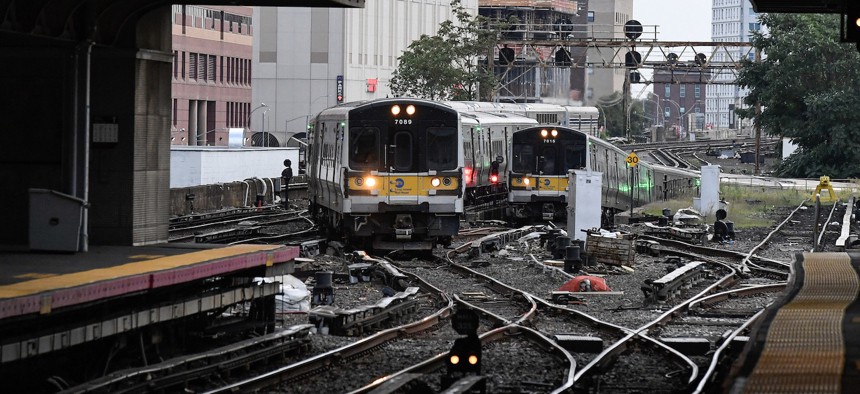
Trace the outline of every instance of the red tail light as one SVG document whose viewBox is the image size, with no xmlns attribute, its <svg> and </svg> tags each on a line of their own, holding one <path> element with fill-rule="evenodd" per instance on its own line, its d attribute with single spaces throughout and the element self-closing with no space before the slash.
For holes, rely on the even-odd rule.
<svg viewBox="0 0 860 394">
<path fill-rule="evenodd" d="M 497 183 L 498 181 L 498 176 L 494 174 L 490 176 L 490 182 L 493 183 Z"/>
</svg>

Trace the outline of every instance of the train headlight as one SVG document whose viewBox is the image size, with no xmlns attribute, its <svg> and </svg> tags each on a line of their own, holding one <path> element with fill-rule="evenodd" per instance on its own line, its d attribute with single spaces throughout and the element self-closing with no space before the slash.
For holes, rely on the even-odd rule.
<svg viewBox="0 0 860 394">
<path fill-rule="evenodd" d="M 363 178 L 360 177 L 355 179 L 355 182 L 357 186 L 362 186 L 364 182 Z"/>
<path fill-rule="evenodd" d="M 478 357 L 475 355 L 471 355 L 468 357 L 468 361 L 470 365 L 476 365 L 478 361 Z"/>
<path fill-rule="evenodd" d="M 414 105 L 409 105 L 406 107 L 406 111 L 407 115 L 412 115 L 415 113 L 416 109 Z"/>
<path fill-rule="evenodd" d="M 455 355 L 452 355 L 450 358 L 450 363 L 455 365 L 459 363 L 460 359 L 459 360 L 459 356 Z"/>
<path fill-rule="evenodd" d="M 391 108 L 391 113 L 395 116 L 399 115 L 401 111 L 401 109 L 399 105 L 393 105 Z"/>
<path fill-rule="evenodd" d="M 554 128 L 551 132 L 552 137 L 557 137 L 558 133 L 559 132 L 555 129 Z"/>
<path fill-rule="evenodd" d="M 548 131 L 546 129 L 542 129 L 540 133 L 543 138 L 546 138 L 548 135 Z"/>
<path fill-rule="evenodd" d="M 529 185 L 530 181 L 529 178 L 523 178 L 522 181 L 524 185 Z"/>
<path fill-rule="evenodd" d="M 439 178 L 435 177 L 431 179 L 431 185 L 434 187 L 439 187 L 440 183 L 441 185 L 441 181 Z"/>
<path fill-rule="evenodd" d="M 373 187 L 376 185 L 376 179 L 372 177 L 368 177 L 366 180 L 366 182 L 367 186 L 372 188 Z"/>
<path fill-rule="evenodd" d="M 451 185 L 451 181 L 452 182 L 450 177 L 444 177 L 442 181 L 443 185 L 447 186 Z"/>
</svg>

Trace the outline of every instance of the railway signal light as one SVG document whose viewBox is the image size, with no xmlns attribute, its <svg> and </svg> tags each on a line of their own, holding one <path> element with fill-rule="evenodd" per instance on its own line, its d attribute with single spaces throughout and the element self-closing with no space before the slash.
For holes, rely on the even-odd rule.
<svg viewBox="0 0 860 394">
<path fill-rule="evenodd" d="M 453 383 L 467 376 L 480 376 L 482 356 L 481 349 L 481 341 L 477 334 L 477 329 L 479 325 L 479 319 L 477 313 L 471 310 L 465 309 L 459 309 L 452 317 L 452 326 L 459 334 L 467 336 L 456 339 L 448 355 L 446 362 L 446 374 L 442 380 L 442 388 L 449 388 Z M 485 386 L 477 387 L 484 393 Z"/>
<path fill-rule="evenodd" d="M 496 160 L 491 163 L 489 181 L 493 184 L 494 184 L 498 183 L 499 179 L 499 167 L 500 165 L 498 160 Z"/>
<path fill-rule="evenodd" d="M 643 27 L 641 23 L 636 20 L 630 20 L 625 23 L 624 28 L 624 32 L 626 37 L 631 40 L 634 40 L 640 37 L 643 31 Z"/>
</svg>

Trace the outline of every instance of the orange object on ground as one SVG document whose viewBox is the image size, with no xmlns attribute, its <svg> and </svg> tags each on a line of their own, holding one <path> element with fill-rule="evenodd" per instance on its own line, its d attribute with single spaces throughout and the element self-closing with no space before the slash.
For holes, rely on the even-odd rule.
<svg viewBox="0 0 860 394">
<path fill-rule="evenodd" d="M 600 291 L 612 291 L 607 285 L 604 279 L 599 277 L 583 275 L 584 276 L 577 276 L 567 282 L 558 289 L 560 291 L 577 292 Z"/>
</svg>

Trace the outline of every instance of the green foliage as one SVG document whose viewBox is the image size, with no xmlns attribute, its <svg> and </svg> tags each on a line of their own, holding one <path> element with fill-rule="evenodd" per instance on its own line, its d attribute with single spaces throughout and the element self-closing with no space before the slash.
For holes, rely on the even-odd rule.
<svg viewBox="0 0 860 394">
<path fill-rule="evenodd" d="M 434 100 L 476 100 L 491 95 L 498 83 L 494 75 L 478 62 L 479 55 L 488 53 L 496 43 L 496 31 L 483 29 L 485 18 L 471 15 L 462 7 L 459 0 L 452 0 L 451 5 L 456 22 L 449 20 L 441 23 L 436 36 L 423 35 L 417 40 L 412 42 L 398 59 L 399 64 L 390 81 L 390 87 L 394 95 L 424 98 Z"/>
<path fill-rule="evenodd" d="M 754 45 L 766 54 L 761 63 L 745 62 L 737 83 L 752 90 L 744 101 L 751 106 L 760 100 L 763 114 L 754 120 L 767 133 L 792 139 L 802 149 L 781 164 L 776 173 L 783 176 L 816 178 L 826 174 L 833 178 L 860 177 L 860 111 L 855 110 L 860 106 L 860 55 L 854 45 L 839 42 L 839 15 L 801 14 L 762 14 L 761 21 L 769 30 L 768 34 L 755 33 L 753 40 Z M 753 117 L 753 110 L 739 111 L 743 117 Z"/>
<path fill-rule="evenodd" d="M 605 115 L 606 119 L 606 131 L 607 137 L 627 137 L 627 117 L 624 111 L 622 96 L 622 92 L 614 92 L 611 95 L 599 98 L 597 106 L 602 110 L 601 116 Z M 641 102 L 628 98 L 628 107 L 630 114 L 630 127 L 631 135 L 638 135 L 642 133 L 648 120 L 644 113 Z M 600 119 L 600 125 L 604 125 L 604 119 Z"/>
<path fill-rule="evenodd" d="M 732 221 L 736 229 L 756 227 L 771 227 L 776 225 L 771 214 L 777 207 L 796 206 L 805 198 L 809 198 L 809 192 L 797 189 L 770 189 L 733 185 L 722 185 L 721 190 L 721 198 L 727 202 L 728 219 Z M 691 203 L 689 199 L 651 203 L 643 207 L 643 212 L 655 216 L 660 215 L 663 208 L 668 208 L 675 212 L 679 209 L 691 207 Z M 712 214 L 706 221 L 712 223 L 715 218 Z"/>
</svg>

